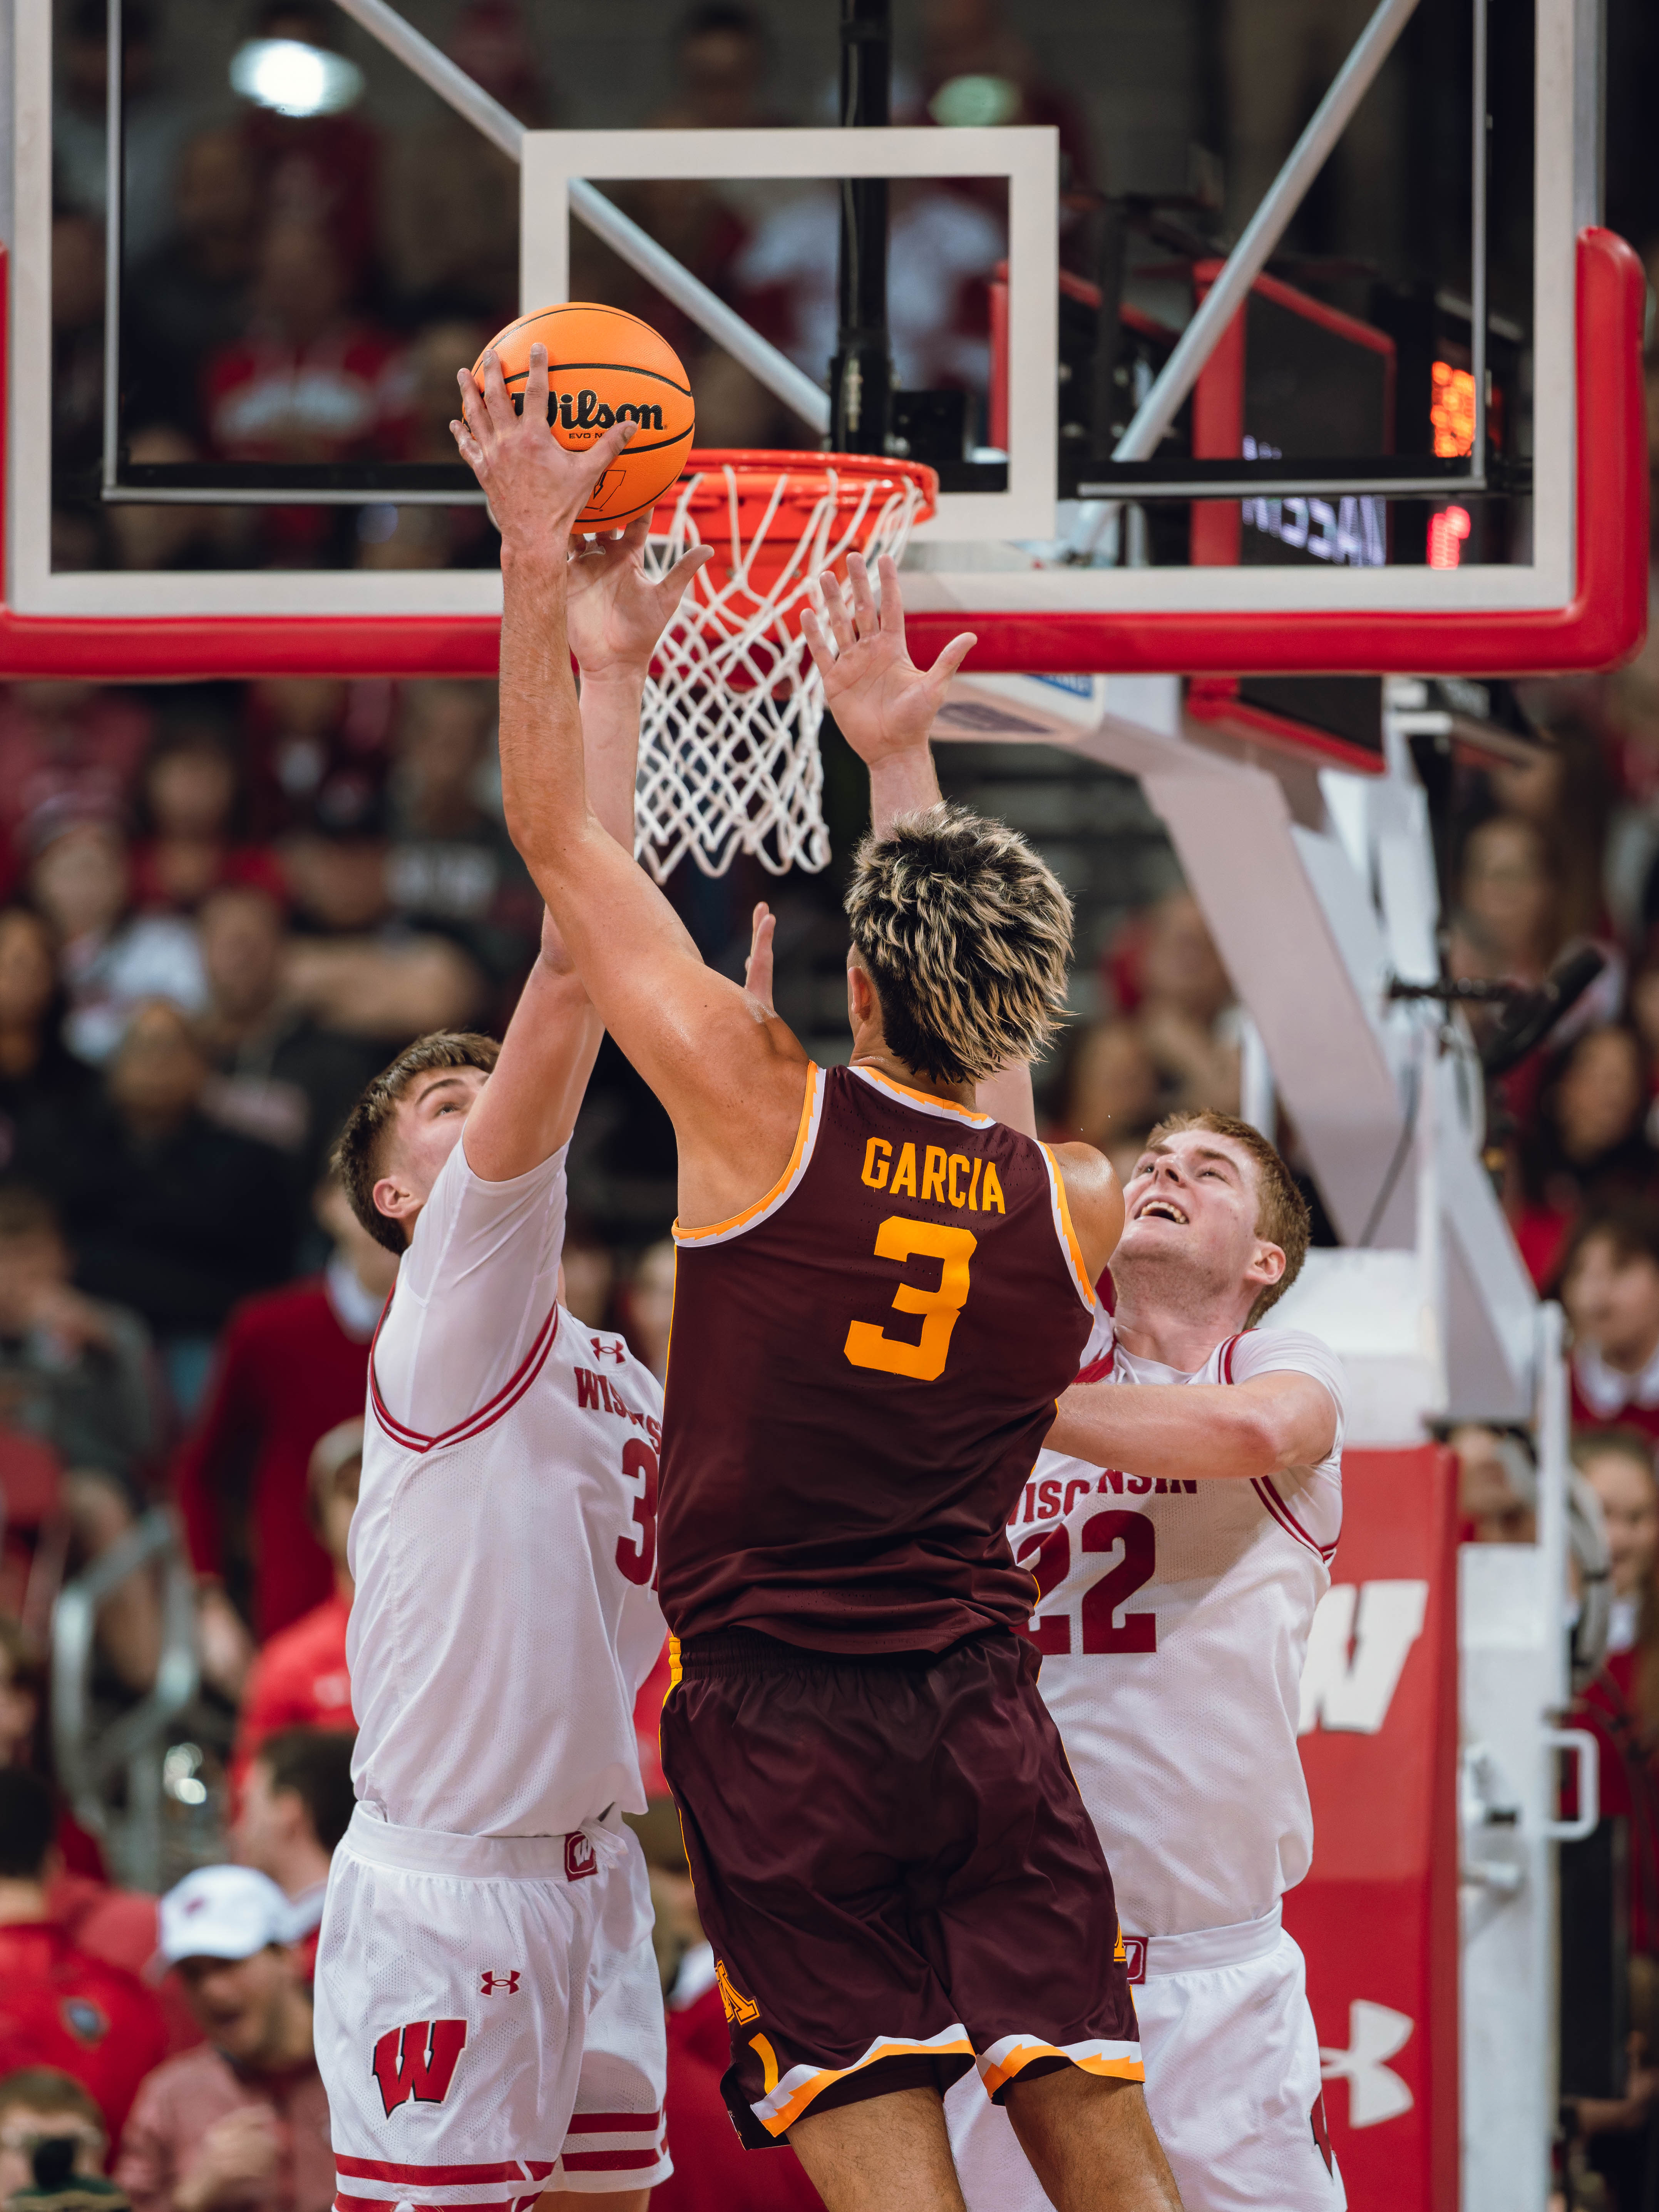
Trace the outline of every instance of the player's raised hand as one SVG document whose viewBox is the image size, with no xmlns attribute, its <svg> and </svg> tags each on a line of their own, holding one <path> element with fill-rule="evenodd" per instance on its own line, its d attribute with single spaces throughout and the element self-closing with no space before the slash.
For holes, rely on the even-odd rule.
<svg viewBox="0 0 1659 2212">
<path fill-rule="evenodd" d="M 486 494 L 489 511 L 509 556 L 538 552 L 562 558 L 574 526 L 597 481 L 634 434 L 636 424 L 618 422 L 586 449 L 567 449 L 552 433 L 548 422 L 549 367 L 545 346 L 532 345 L 522 413 L 516 413 L 493 348 L 481 357 L 482 379 L 467 368 L 458 371 L 463 419 L 450 422 L 459 449 Z"/>
<path fill-rule="evenodd" d="M 834 574 L 826 571 L 820 580 L 825 606 L 824 622 L 810 608 L 803 613 L 802 629 L 824 684 L 826 704 L 854 750 L 872 768 L 893 756 L 925 744 L 948 685 L 976 640 L 973 633 L 963 633 L 948 642 L 928 671 L 919 670 L 910 659 L 905 641 L 903 610 L 896 564 L 886 554 L 878 562 L 882 599 L 878 611 L 865 560 L 854 553 L 848 562 L 850 605 Z"/>
<path fill-rule="evenodd" d="M 775 1014 L 773 994 L 774 980 L 774 942 L 776 918 L 763 901 L 753 908 L 751 943 L 744 972 L 744 988 L 748 994 L 759 1001 L 769 1017 Z"/>
<path fill-rule="evenodd" d="M 651 518 L 649 511 L 637 517 L 619 537 L 572 539 L 567 572 L 568 639 L 584 678 L 602 681 L 621 675 L 642 676 L 661 635 L 672 618 L 695 574 L 712 556 L 711 547 L 693 547 L 659 580 L 647 574 L 642 560 Z"/>
</svg>

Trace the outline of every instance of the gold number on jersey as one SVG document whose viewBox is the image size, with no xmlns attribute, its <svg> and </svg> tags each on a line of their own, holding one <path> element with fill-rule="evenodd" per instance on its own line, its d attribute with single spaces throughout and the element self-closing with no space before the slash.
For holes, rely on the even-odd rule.
<svg viewBox="0 0 1659 2212">
<path fill-rule="evenodd" d="M 924 1289 L 906 1282 L 900 1285 L 891 1303 L 896 1312 L 924 1316 L 919 1340 L 913 1343 L 888 1334 L 875 1324 L 856 1320 L 850 1324 L 843 1350 L 852 1364 L 924 1381 L 939 1380 L 944 1371 L 953 1329 L 969 1293 L 969 1262 L 978 1240 L 968 1230 L 896 1215 L 884 1219 L 876 1238 L 875 1256 L 902 1262 L 917 1255 L 940 1261 L 940 1278 L 936 1288 Z"/>
</svg>

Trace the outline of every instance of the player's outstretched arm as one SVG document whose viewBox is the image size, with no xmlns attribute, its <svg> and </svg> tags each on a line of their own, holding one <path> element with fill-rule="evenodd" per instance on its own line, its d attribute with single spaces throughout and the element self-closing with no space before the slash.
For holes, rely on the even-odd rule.
<svg viewBox="0 0 1659 2212">
<path fill-rule="evenodd" d="M 617 425 L 582 457 L 569 453 L 546 433 L 547 361 L 542 347 L 532 348 L 523 416 L 515 416 L 494 355 L 485 355 L 483 383 L 461 372 L 465 422 L 453 426 L 459 447 L 484 489 L 501 537 L 504 600 L 501 666 L 501 753 L 507 823 L 602 1020 L 659 1097 L 675 1123 L 680 1156 L 682 1214 L 693 1222 L 720 1218 L 761 1196 L 787 1162 L 805 1085 L 805 1055 L 783 1024 L 765 1016 L 736 984 L 708 970 L 670 904 L 631 860 L 631 834 L 619 844 L 595 816 L 585 782 L 576 696 L 569 665 L 569 535 L 594 480 L 621 451 L 632 426 Z M 697 563 L 693 558 L 654 586 L 666 621 Z"/>
<path fill-rule="evenodd" d="M 580 708 L 588 802 L 599 825 L 624 848 L 631 848 L 641 702 L 650 659 L 673 606 L 639 573 L 647 518 L 629 532 L 571 557 L 568 570 L 568 631 L 581 678 Z M 495 1077 L 470 1120 L 466 1142 L 470 1164 L 487 1181 L 505 1181 L 530 1170 L 569 1139 L 597 1054 L 603 1027 L 552 919 L 544 913 L 539 957 L 503 1046 Z"/>
<path fill-rule="evenodd" d="M 1056 1419 L 1044 1442 L 1048 1448 L 1097 1466 L 1127 1468 L 1141 1476 L 1255 1480 L 1299 1467 L 1317 1466 L 1334 1448 L 1338 1412 L 1330 1393 L 1310 1375 L 1280 1370 L 1231 1385 L 1150 1384 L 1129 1389 L 1108 1383 L 1073 1384 L 1058 1400 Z"/>
<path fill-rule="evenodd" d="M 948 685 L 976 640 L 971 632 L 950 640 L 928 671 L 918 670 L 908 655 L 899 574 L 891 556 L 882 555 L 877 564 L 882 594 L 878 606 L 864 557 L 854 553 L 848 559 L 848 587 L 844 594 L 832 571 L 819 579 L 826 609 L 823 621 L 810 608 L 803 615 L 803 630 L 823 682 L 827 708 L 870 775 L 872 830 L 878 840 L 888 836 L 896 817 L 939 804 L 941 795 L 931 749 L 931 732 Z M 1003 1070 L 978 1086 L 979 1109 L 1029 1135 L 1036 1134 L 1030 1070 L 1023 1062 Z"/>
</svg>

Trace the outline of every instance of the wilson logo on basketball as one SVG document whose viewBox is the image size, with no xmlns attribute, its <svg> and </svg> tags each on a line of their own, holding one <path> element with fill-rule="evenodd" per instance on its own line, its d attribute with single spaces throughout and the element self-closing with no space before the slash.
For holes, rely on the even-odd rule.
<svg viewBox="0 0 1659 2212">
<path fill-rule="evenodd" d="M 373 2071 L 388 2118 L 400 2106 L 412 2100 L 423 2103 L 441 2103 L 447 2094 L 467 2033 L 467 2023 L 462 2019 L 412 2022 L 383 2034 L 374 2047 Z"/>
</svg>

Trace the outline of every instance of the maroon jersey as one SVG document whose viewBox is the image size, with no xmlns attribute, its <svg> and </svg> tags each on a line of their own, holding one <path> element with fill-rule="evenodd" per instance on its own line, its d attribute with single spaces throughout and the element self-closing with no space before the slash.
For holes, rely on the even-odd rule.
<svg viewBox="0 0 1659 2212">
<path fill-rule="evenodd" d="M 1004 1529 L 1091 1329 L 1096 1299 L 1072 1231 L 1059 1170 L 1046 1147 L 988 1116 L 908 1089 L 868 1069 L 811 1067 L 793 1157 L 773 1191 L 730 1222 L 676 1232 L 678 1264 L 659 1492 L 659 1592 L 669 1626 L 681 1638 L 742 1626 L 801 1645 L 837 1652 L 938 1651 L 977 1630 L 1023 1626 L 1033 1603 L 1033 1578 L 1014 1564 Z"/>
</svg>

